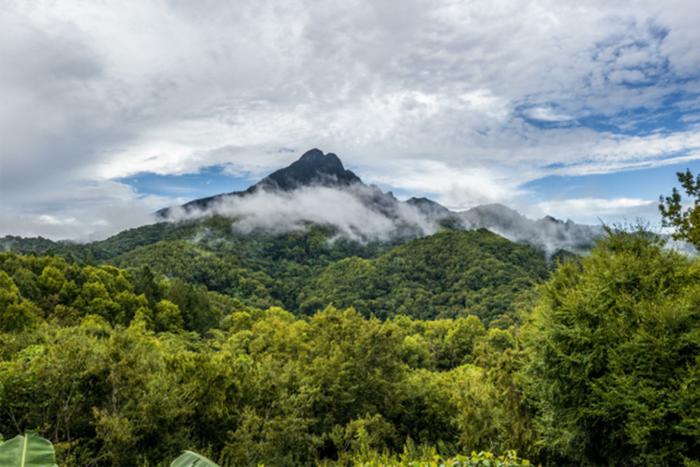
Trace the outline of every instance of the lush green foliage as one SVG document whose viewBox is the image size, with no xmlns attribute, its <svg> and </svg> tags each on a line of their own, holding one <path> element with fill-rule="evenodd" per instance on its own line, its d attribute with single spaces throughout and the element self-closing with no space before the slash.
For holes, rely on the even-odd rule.
<svg viewBox="0 0 700 467">
<path fill-rule="evenodd" d="M 680 465 L 700 455 L 700 263 L 662 250 L 658 243 L 640 234 L 617 234 L 601 242 L 589 257 L 576 264 L 563 265 L 541 291 L 541 297 L 525 329 L 529 362 L 524 372 L 527 391 L 536 410 L 535 425 L 539 447 L 545 457 L 554 463 L 570 462 L 579 465 Z"/>
<path fill-rule="evenodd" d="M 366 451 L 355 455 L 346 461 L 347 465 L 367 467 L 384 467 L 388 466 L 403 467 L 527 467 L 532 465 L 529 461 L 518 457 L 516 451 L 508 451 L 504 454 L 499 456 L 489 452 L 473 452 L 469 455 L 457 455 L 450 458 L 446 458 L 438 454 L 434 448 L 417 448 L 409 443 L 401 454 L 381 453 L 374 451 Z M 320 465 L 330 464 L 325 462 Z"/>
<path fill-rule="evenodd" d="M 54 448 L 50 441 L 33 433 L 27 433 L 24 435 L 19 435 L 12 439 L 4 442 L 0 441 L 0 465 L 7 467 L 57 467 Z M 190 451 L 185 451 L 182 455 L 175 459 L 170 465 L 170 467 L 220 467 L 205 457 Z"/>
<path fill-rule="evenodd" d="M 207 289 L 225 294 L 249 305 L 263 308 L 282 304 L 272 297 L 271 292 L 274 288 L 274 282 L 270 276 L 262 271 L 254 271 L 246 267 L 236 255 L 229 252 L 214 253 L 201 247 L 197 243 L 183 240 L 163 241 L 138 248 L 114 259 L 113 263 L 122 267 L 139 268 L 146 267 L 166 276 L 181 279 L 188 283 L 204 285 Z"/>
<path fill-rule="evenodd" d="M 59 460 L 67 465 L 151 465 L 173 457 L 184 448 L 194 448 L 227 465 L 286 465 L 315 463 L 325 459 L 349 459 L 364 452 L 401 452 L 405 444 L 439 445 L 446 455 L 478 449 L 502 451 L 521 442 L 522 422 L 511 409 L 511 400 L 518 400 L 501 368 L 513 357 L 513 335 L 501 329 L 487 330 L 477 317 L 425 322 L 403 317 L 384 322 L 364 318 L 354 310 L 338 311 L 330 308 L 304 320 L 276 307 L 265 311 L 226 302 L 219 310 L 224 318 L 204 336 L 188 331 L 194 304 L 176 305 L 184 284 L 172 288 L 172 280 L 157 281 L 146 269 L 131 273 L 108 266 L 79 266 L 54 257 L 27 257 L 5 254 L 0 257 L 2 298 L 11 310 L 24 307 L 31 312 L 25 324 L 15 327 L 15 314 L 2 320 L 6 331 L 0 335 L 0 433 L 8 434 L 34 427 L 55 442 Z"/>
<path fill-rule="evenodd" d="M 301 292 L 301 309 L 312 313 L 329 302 L 339 307 L 353 306 L 365 316 L 375 315 L 383 319 L 399 314 L 425 319 L 477 315 L 487 323 L 504 315 L 512 316 L 517 296 L 547 276 L 548 270 L 544 256 L 529 247 L 515 244 L 485 230 L 471 231 L 455 231 L 443 232 L 416 240 L 396 248 L 374 259 L 350 258 L 331 264 Z"/>
<path fill-rule="evenodd" d="M 164 226 L 170 237 L 156 241 L 143 232 L 130 232 L 103 247 L 110 261 L 126 268 L 73 262 L 60 257 L 0 254 L 0 434 L 10 437 L 32 428 L 53 442 L 60 465 L 165 465 L 185 449 L 197 450 L 221 465 L 528 465 L 508 450 L 549 465 L 693 465 L 700 457 L 700 262 L 664 250 L 650 235 L 617 233 L 600 243 L 589 257 L 566 262 L 541 286 L 530 288 L 549 273 L 542 257 L 487 232 L 446 232 L 396 247 L 329 242 L 329 232 L 321 228 L 280 236 L 241 236 L 230 233 L 230 225 L 211 218 L 206 233 L 193 226 Z M 303 304 L 289 312 L 278 305 Z"/>
<path fill-rule="evenodd" d="M 0 331 L 17 331 L 31 327 L 44 320 L 61 325 L 71 325 L 79 323 L 82 318 L 88 315 L 99 316 L 112 325 L 128 325 L 136 318 L 144 322 L 146 326 L 157 330 L 174 325 L 179 330 L 190 330 L 202 333 L 214 326 L 218 326 L 222 313 L 221 304 L 231 300 L 226 297 L 220 297 L 201 286 L 193 286 L 177 280 L 157 279 L 148 268 L 130 271 L 122 270 L 112 266 L 81 266 L 58 257 L 22 256 L 4 253 L 0 255 Z"/>
<path fill-rule="evenodd" d="M 36 427 L 56 441 L 61 459 L 68 464 L 95 465 L 93 458 L 119 465 L 134 465 L 170 457 L 185 446 L 219 454 L 223 465 L 252 465 L 263 462 L 273 465 L 305 463 L 363 449 L 399 449 L 408 437 L 420 443 L 449 443 L 458 449 L 502 448 L 513 443 L 510 433 L 514 424 L 506 407 L 496 412 L 503 389 L 487 369 L 467 364 L 438 372 L 430 346 L 438 347 L 442 337 L 419 332 L 427 323 L 367 321 L 352 311 L 327 310 L 304 322 L 281 310 L 254 313 L 238 312 L 228 317 L 226 330 L 206 342 L 192 335 L 152 334 L 137 320 L 129 328 L 113 328 L 99 317 L 88 316 L 78 325 L 63 328 L 44 324 L 30 332 L 3 335 L 6 357 L 0 367 L 1 402 L 0 429 L 4 434 L 22 427 Z M 481 329 L 475 347 L 488 346 L 487 334 Z M 415 362 L 416 345 L 422 341 L 424 362 Z M 454 355 L 459 361 L 478 357 L 478 349 L 474 355 Z"/>
<path fill-rule="evenodd" d="M 50 441 L 40 437 L 33 433 L 28 433 L 24 435 L 19 435 L 12 439 L 4 442 L 0 441 L 0 465 L 7 467 L 56 467 L 55 455 L 53 446 Z"/>
<path fill-rule="evenodd" d="M 332 303 L 341 308 L 353 306 L 364 315 L 386 318 L 400 313 L 423 319 L 478 315 L 488 323 L 503 315 L 500 325 L 505 327 L 512 319 L 512 312 L 521 293 L 546 277 L 548 271 L 544 254 L 529 247 L 515 244 L 487 231 L 447 231 L 428 237 L 414 240 L 398 238 L 390 242 L 359 243 L 341 238 L 331 227 L 311 226 L 303 230 L 278 234 L 259 232 L 245 235 L 232 231 L 232 219 L 213 217 L 196 221 L 156 224 L 126 231 L 104 241 L 81 245 L 6 238 L 6 248 L 34 253 L 46 251 L 89 264 L 105 262 L 124 268 L 148 268 L 155 273 L 205 287 L 235 299 L 239 304 L 261 308 L 278 306 L 297 312 L 310 314 Z"/>
</svg>

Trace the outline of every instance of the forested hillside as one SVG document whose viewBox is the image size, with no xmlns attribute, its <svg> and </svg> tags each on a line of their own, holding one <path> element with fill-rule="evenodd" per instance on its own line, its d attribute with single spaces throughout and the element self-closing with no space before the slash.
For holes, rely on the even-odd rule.
<svg viewBox="0 0 700 467">
<path fill-rule="evenodd" d="M 259 307 L 280 306 L 298 313 L 310 314 L 332 304 L 341 307 L 353 306 L 364 315 L 385 318 L 398 314 L 424 319 L 477 315 L 488 323 L 502 315 L 506 322 L 512 318 L 513 303 L 536 283 L 542 281 L 557 261 L 547 261 L 544 253 L 526 245 L 515 244 L 486 230 L 447 230 L 434 235 L 416 239 L 397 238 L 390 241 L 360 242 L 337 236 L 337 231 L 331 226 L 310 225 L 301 231 L 281 233 L 258 231 L 248 234 L 232 231 L 231 219 L 214 216 L 199 220 L 176 223 L 162 223 L 130 230 L 104 241 L 87 244 L 55 244 L 42 251 L 87 264 L 109 264 L 134 269 L 146 267 L 155 273 L 205 287 L 238 300 L 242 304 Z M 26 242 L 27 252 L 43 252 L 32 242 Z M 19 242 L 13 249 L 22 251 Z"/>
<path fill-rule="evenodd" d="M 240 298 L 246 302 L 255 301 L 268 305 L 277 304 L 296 310 L 298 306 L 298 294 L 304 285 L 331 263 L 351 256 L 372 257 L 393 247 L 395 242 L 377 242 L 363 243 L 342 238 L 335 238 L 335 232 L 331 227 L 312 225 L 303 230 L 278 234 L 259 231 L 249 234 L 243 234 L 232 231 L 231 220 L 223 217 L 213 217 L 202 221 L 185 223 L 174 228 L 166 239 L 144 245 L 109 258 L 110 263 L 123 267 L 135 267 L 146 266 L 168 277 L 177 277 L 187 281 L 204 285 L 213 290 Z"/>
<path fill-rule="evenodd" d="M 406 315 L 421 319 L 452 318 L 468 315 L 476 315 L 486 323 L 499 319 L 503 324 L 513 317 L 514 305 L 519 295 L 544 279 L 548 273 L 548 266 L 543 254 L 529 247 L 515 244 L 485 230 L 470 231 L 447 231 L 412 241 L 372 259 L 352 257 L 331 264 L 301 292 L 301 309 L 310 313 L 328 303 L 341 307 L 353 307 L 366 316 L 374 315 L 383 319 L 396 315 Z"/>
<path fill-rule="evenodd" d="M 60 465 L 163 465 L 186 449 L 195 449 L 223 465 L 290 465 L 328 463 L 352 464 L 365 461 L 392 463 L 485 450 L 503 453 L 514 448 L 521 456 L 550 465 L 679 465 L 698 458 L 700 434 L 700 316 L 697 261 L 663 250 L 653 237 L 636 234 L 616 234 L 600 244 L 589 257 L 560 266 L 544 284 L 513 305 L 520 318 L 490 327 L 466 308 L 461 317 L 426 321 L 401 315 L 368 318 L 356 310 L 329 308 L 309 316 L 277 307 L 265 308 L 247 302 L 245 293 L 234 297 L 169 276 L 144 268 L 83 265 L 57 258 L 0 254 L 0 433 L 7 438 L 32 428 L 55 443 Z M 507 251 L 496 236 L 446 232 L 413 245 L 413 262 L 432 261 L 434 275 L 419 269 L 411 276 L 408 245 L 361 262 L 414 284 L 430 278 L 425 287 L 452 287 L 449 277 L 466 259 L 450 261 L 431 248 L 431 243 L 453 247 L 474 241 L 493 256 L 479 256 L 479 261 L 538 264 L 535 275 L 545 275 L 544 267 L 527 248 Z M 181 262 L 208 255 L 177 239 Z M 254 279 L 233 275 L 231 285 Z M 166 259 L 159 243 L 151 253 Z M 327 280 L 334 263 L 319 276 Z M 265 296 L 249 295 L 264 302 Z"/>
</svg>

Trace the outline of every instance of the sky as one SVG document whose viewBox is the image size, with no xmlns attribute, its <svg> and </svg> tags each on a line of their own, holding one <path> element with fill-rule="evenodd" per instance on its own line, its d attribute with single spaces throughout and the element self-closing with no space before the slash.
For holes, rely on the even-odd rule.
<svg viewBox="0 0 700 467">
<path fill-rule="evenodd" d="M 480 1 L 428 0 L 228 1 L 141 0 L 137 2 L 99 0 L 0 0 L 0 234 L 88 240 L 103 237 L 150 221 L 153 210 L 197 197 L 242 189 L 314 147 L 337 154 L 360 178 L 403 197 L 428 196 L 455 210 L 498 201 L 535 218 L 547 214 L 584 223 L 632 221 L 641 218 L 658 224 L 658 197 L 671 191 L 677 170 L 700 170 L 700 10 L 694 0 L 643 1 L 490 0 Z"/>
</svg>

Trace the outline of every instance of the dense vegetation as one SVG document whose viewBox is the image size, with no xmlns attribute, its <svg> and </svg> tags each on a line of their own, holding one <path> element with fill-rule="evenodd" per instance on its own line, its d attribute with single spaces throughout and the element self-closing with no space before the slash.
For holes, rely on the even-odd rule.
<svg viewBox="0 0 700 467">
<path fill-rule="evenodd" d="M 170 290 L 164 280 L 150 307 L 145 294 L 135 295 L 139 282 L 113 267 L 79 267 L 53 259 L 2 255 L 2 307 L 11 311 L 11 317 L 3 316 L 2 323 L 13 322 L 19 308 L 29 310 L 22 324 L 4 332 L 0 369 L 0 432 L 11 433 L 32 426 L 55 442 L 60 459 L 68 465 L 140 465 L 174 457 L 184 447 L 195 447 L 226 465 L 286 465 L 359 455 L 365 451 L 389 449 L 401 452 L 410 437 L 417 457 L 425 451 L 423 444 L 448 443 L 454 452 L 480 446 L 503 450 L 517 439 L 515 412 L 503 409 L 499 418 L 472 425 L 470 418 L 493 410 L 506 386 L 491 373 L 510 353 L 496 355 L 489 349 L 511 347 L 513 338 L 508 332 L 496 329 L 488 332 L 474 316 L 453 321 L 367 320 L 354 311 L 327 309 L 304 321 L 280 309 L 238 311 L 225 308 L 219 327 L 205 338 L 187 330 L 188 315 L 167 299 L 157 299 Z M 10 274 L 43 269 L 40 275 L 33 274 L 40 292 L 34 302 L 23 296 Z M 85 315 L 66 304 L 60 293 L 75 281 L 74 303 L 86 304 Z M 87 291 L 103 289 L 121 298 L 106 307 L 98 293 L 88 299 Z M 489 354 L 489 361 L 475 367 L 472 363 Z M 62 271 L 66 281 L 50 281 Z M 116 318 L 105 316 L 108 309 Z"/>
<path fill-rule="evenodd" d="M 522 381 L 532 405 L 536 438 L 541 454 L 552 464 L 571 463 L 579 465 L 680 465 L 700 458 L 700 262 L 663 251 L 659 242 L 646 235 L 620 233 L 602 242 L 591 255 L 579 264 L 570 263 L 560 268 L 540 291 L 540 298 L 522 332 L 526 357 Z"/>
<path fill-rule="evenodd" d="M 181 223 L 161 223 L 123 232 L 109 239 L 84 245 L 56 243 L 40 239 L 21 239 L 6 237 L 2 243 L 6 249 L 21 253 L 49 254 L 88 264 L 112 264 L 122 268 L 135 269 L 148 268 L 154 273 L 204 287 L 232 298 L 239 304 L 261 308 L 279 306 L 297 313 L 311 314 L 332 303 L 339 308 L 352 306 L 365 316 L 377 316 L 383 319 L 398 314 L 424 319 L 479 315 L 487 324 L 500 317 L 499 325 L 505 328 L 512 318 L 514 307 L 524 292 L 545 278 L 549 268 L 544 254 L 530 247 L 510 242 L 486 230 L 471 231 L 449 230 L 422 239 L 398 238 L 390 242 L 362 243 L 339 237 L 331 227 L 311 225 L 305 230 L 276 234 L 257 231 L 246 236 L 232 230 L 232 219 L 211 217 L 200 220 Z"/>
<path fill-rule="evenodd" d="M 226 258 L 180 238 L 150 245 L 153 270 L 128 252 L 118 255 L 130 269 L 77 263 L 55 256 L 0 254 L 0 433 L 8 438 L 32 428 L 54 442 L 60 465 L 165 465 L 184 449 L 193 449 L 224 465 L 286 465 L 324 463 L 395 463 L 482 451 L 505 453 L 510 449 L 546 465 L 678 465 L 700 459 L 700 262 L 664 250 L 653 237 L 642 234 L 615 234 L 600 243 L 589 257 L 562 264 L 542 286 L 511 301 L 511 305 L 483 315 L 483 309 L 460 301 L 458 314 L 439 310 L 425 317 L 452 316 L 446 319 L 425 320 L 383 311 L 400 302 L 400 295 L 372 294 L 370 286 L 382 279 L 397 287 L 425 287 L 438 305 L 440 294 L 467 287 L 469 261 L 493 265 L 483 281 L 525 276 L 529 282 L 547 274 L 530 249 L 508 246 L 492 234 L 447 232 L 390 250 L 336 262 L 308 267 L 321 270 L 303 291 L 318 290 L 319 298 L 343 307 L 358 296 L 364 310 L 327 308 L 308 316 L 267 305 L 283 303 L 270 285 L 280 280 L 261 267 L 251 274 L 251 261 L 268 261 L 243 249 L 230 251 L 241 262 L 218 262 L 224 273 L 220 287 L 213 282 L 218 275 L 192 272 Z M 340 278 L 334 286 L 332 272 L 346 263 L 371 269 L 352 289 Z M 539 264 L 520 276 L 516 264 Z M 294 255 L 280 246 L 276 262 Z M 250 283 L 266 292 L 248 292 L 239 285 Z M 524 284 L 505 290 L 512 295 L 527 288 Z M 302 252 L 295 267 L 305 267 Z M 308 231 L 298 238 L 314 238 Z M 362 275 L 351 271 L 348 280 Z"/>
<path fill-rule="evenodd" d="M 374 259 L 348 258 L 332 264 L 302 290 L 300 304 L 302 310 L 312 312 L 329 303 L 339 307 L 352 306 L 366 316 L 374 315 L 383 319 L 399 314 L 422 319 L 449 318 L 475 314 L 487 323 L 500 316 L 502 323 L 513 314 L 513 306 L 520 294 L 545 278 L 549 270 L 543 255 L 530 247 L 515 244 L 485 230 L 443 232 L 416 240 L 396 248 Z"/>
</svg>

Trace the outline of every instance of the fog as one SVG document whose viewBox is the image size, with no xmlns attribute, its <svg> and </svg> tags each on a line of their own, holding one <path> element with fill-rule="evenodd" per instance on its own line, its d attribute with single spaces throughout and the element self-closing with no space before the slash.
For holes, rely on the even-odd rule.
<svg viewBox="0 0 700 467">
<path fill-rule="evenodd" d="M 442 220 L 451 219 L 452 224 L 467 229 L 485 228 L 514 242 L 529 244 L 543 251 L 548 257 L 562 249 L 584 254 L 604 232 L 602 226 L 576 224 L 570 221 L 564 222 L 548 217 L 537 220 L 532 220 L 505 206 L 497 204 L 483 205 L 461 212 L 442 211 L 431 206 L 424 206 L 423 211 L 415 205 L 397 200 L 392 194 L 382 192 L 376 187 L 358 184 L 353 186 L 340 188 L 320 186 L 303 187 L 292 191 L 260 190 L 251 194 L 226 196 L 205 209 L 176 207 L 169 210 L 168 219 L 172 221 L 190 220 L 213 215 L 221 215 L 232 219 L 232 230 L 237 233 L 248 234 L 258 231 L 275 234 L 306 229 L 310 223 L 335 227 L 338 236 L 361 242 L 378 240 L 383 241 L 402 236 L 418 237 L 432 234 L 438 231 Z"/>
<path fill-rule="evenodd" d="M 230 196 L 222 199 L 207 209 L 192 209 L 172 208 L 168 216 L 169 220 L 178 221 L 213 215 L 220 215 L 232 218 L 232 229 L 236 232 L 246 234 L 259 230 L 271 233 L 281 233 L 305 229 L 310 223 L 333 226 L 341 236 L 358 241 L 387 240 L 409 232 L 413 235 L 421 236 L 435 233 L 439 226 L 435 220 L 430 219 L 417 208 L 401 202 L 373 187 L 359 186 L 340 189 L 321 186 L 303 187 L 290 192 L 261 190 L 244 196 Z"/>
</svg>

